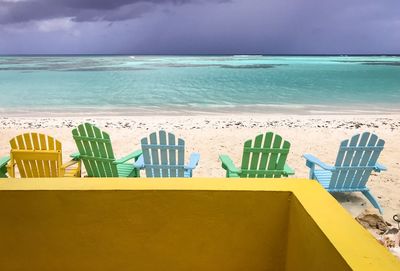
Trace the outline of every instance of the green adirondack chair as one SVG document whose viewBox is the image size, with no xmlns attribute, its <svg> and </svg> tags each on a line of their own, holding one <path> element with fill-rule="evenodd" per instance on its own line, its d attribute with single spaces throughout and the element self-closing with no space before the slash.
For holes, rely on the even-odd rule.
<svg viewBox="0 0 400 271">
<path fill-rule="evenodd" d="M 4 157 L 0 158 L 0 178 L 7 178 L 7 164 L 10 159 L 9 155 Z"/>
<path fill-rule="evenodd" d="M 271 132 L 267 132 L 265 135 L 261 134 L 257 136 L 254 140 L 247 140 L 244 145 L 241 168 L 240 169 L 236 168 L 230 157 L 226 155 L 220 155 L 219 158 L 222 163 L 222 167 L 226 170 L 226 177 L 255 178 L 274 178 L 287 177 L 294 174 L 294 170 L 289 167 L 286 163 L 286 159 L 290 148 L 290 143 L 287 141 L 282 141 L 282 137 Z"/>
<path fill-rule="evenodd" d="M 79 153 L 71 155 L 74 158 L 80 159 L 84 164 L 88 177 L 139 177 L 139 170 L 133 166 L 133 162 L 127 163 L 128 161 L 132 160 L 136 161 L 143 152 L 140 150 L 136 151 L 118 160 L 115 159 L 109 135 L 90 123 L 85 123 L 72 130 L 72 134 L 77 146 Z"/>
</svg>

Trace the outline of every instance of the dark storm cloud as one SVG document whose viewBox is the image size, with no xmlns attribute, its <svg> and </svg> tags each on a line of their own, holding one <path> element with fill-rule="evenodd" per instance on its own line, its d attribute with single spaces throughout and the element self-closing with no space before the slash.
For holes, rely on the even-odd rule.
<svg viewBox="0 0 400 271">
<path fill-rule="evenodd" d="M 197 0 L 110 0 L 34 0 L 12 1 L 0 1 L 0 23 L 4 24 L 28 22 L 34 20 L 43 20 L 64 17 L 70 17 L 75 21 L 118 21 L 136 18 L 152 10 L 158 6 L 164 4 L 180 5 L 192 2 L 197 2 Z"/>
<path fill-rule="evenodd" d="M 400 0 L 338 0 L 332 1 L 310 0 L 154 0 L 147 1 L 129 0 L 0 0 L 0 54 L 19 53 L 112 53 L 135 54 L 400 54 Z"/>
</svg>

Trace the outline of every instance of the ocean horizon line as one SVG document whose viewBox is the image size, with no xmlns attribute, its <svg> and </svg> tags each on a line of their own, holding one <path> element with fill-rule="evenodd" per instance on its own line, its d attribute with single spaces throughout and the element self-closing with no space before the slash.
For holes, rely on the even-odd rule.
<svg viewBox="0 0 400 271">
<path fill-rule="evenodd" d="M 59 53 L 37 54 L 1 54 L 0 52 L 0 57 L 23 57 L 27 56 L 40 57 L 59 56 L 63 57 L 74 56 L 175 56 L 179 57 L 190 56 L 205 56 L 203 57 L 212 56 L 279 56 L 303 56 L 330 57 L 328 56 L 336 57 L 345 56 L 352 57 L 369 57 L 367 56 L 376 57 L 380 56 L 385 57 L 395 56 L 393 57 L 399 57 L 400 53 L 392 54 L 379 53 L 363 54 L 345 54 L 347 53 L 337 54 L 270 54 L 256 53 L 218 54 L 208 54 L 204 53 L 192 54 L 151 54 L 119 53 L 81 53 L 77 54 L 73 53 L 65 53 L 57 54 Z"/>
</svg>

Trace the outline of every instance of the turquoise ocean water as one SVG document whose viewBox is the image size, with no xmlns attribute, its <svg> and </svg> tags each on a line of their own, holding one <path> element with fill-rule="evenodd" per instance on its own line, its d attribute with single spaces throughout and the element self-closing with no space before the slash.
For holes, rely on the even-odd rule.
<svg viewBox="0 0 400 271">
<path fill-rule="evenodd" d="M 0 61 L 0 108 L 1 112 L 50 111 L 60 111 L 91 112 L 95 111 L 148 113 L 163 112 L 241 111 L 258 112 L 300 111 L 304 112 L 340 110 L 383 112 L 400 110 L 400 57 L 390 56 L 351 57 L 261 56 L 53 56 L 1 56 Z"/>
</svg>

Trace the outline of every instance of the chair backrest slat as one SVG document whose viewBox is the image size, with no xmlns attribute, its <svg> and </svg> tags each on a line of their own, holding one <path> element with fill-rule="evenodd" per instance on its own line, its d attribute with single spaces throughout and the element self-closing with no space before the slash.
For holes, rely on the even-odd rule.
<svg viewBox="0 0 400 271">
<path fill-rule="evenodd" d="M 365 151 L 364 157 L 362 159 L 361 164 L 367 166 L 367 168 L 362 171 L 360 171 L 357 177 L 360 176 L 359 179 L 358 186 L 360 187 L 364 187 L 374 167 L 375 166 L 378 159 L 383 148 L 382 148 L 370 151 L 369 150 Z M 368 145 L 373 146 L 383 147 L 385 142 L 384 141 L 380 139 L 378 140 L 377 136 L 373 135 L 372 135 Z"/>
<path fill-rule="evenodd" d="M 184 177 L 184 161 L 185 155 L 184 148 L 185 144 L 183 139 L 179 138 L 178 139 L 178 146 L 182 146 L 182 148 L 179 148 L 178 151 L 178 166 L 177 173 L 178 177 Z"/>
<path fill-rule="evenodd" d="M 111 148 L 111 141 L 109 137 L 104 138 L 104 135 L 99 128 L 95 127 L 93 127 L 94 137 L 98 138 L 97 139 L 97 145 L 99 154 L 99 161 L 101 161 L 100 159 L 105 159 L 105 160 L 101 162 L 102 166 L 102 171 L 105 177 L 106 176 L 118 176 L 118 172 L 116 171 L 116 167 L 112 167 L 112 162 L 115 160 L 113 152 L 111 150 L 110 156 L 107 152 L 106 147 L 109 144 Z M 115 172 L 112 171 L 115 170 Z"/>
<path fill-rule="evenodd" d="M 143 138 L 141 141 L 146 177 L 184 177 L 184 157 L 185 145 L 183 140 L 178 138 L 178 144 L 176 144 L 176 139 L 174 135 L 170 133 L 167 134 L 165 131 L 153 132 L 148 138 Z"/>
<path fill-rule="evenodd" d="M 335 165 L 335 169 L 333 172 L 329 188 L 338 190 L 343 189 L 347 189 L 364 188 L 371 173 L 384 146 L 384 141 L 380 139 L 375 135 L 368 132 L 364 132 L 366 133 L 354 135 L 350 140 L 345 140 L 341 142 Z"/>
<path fill-rule="evenodd" d="M 19 173 L 22 178 L 28 177 L 32 178 L 43 177 L 58 177 L 60 174 L 60 169 L 62 161 L 62 150 L 61 143 L 53 138 L 53 137 L 42 134 L 34 133 L 25 133 L 10 140 L 11 151 L 10 154 L 11 163 L 16 163 Z M 12 177 L 16 175 L 13 167 L 9 173 Z"/>
<path fill-rule="evenodd" d="M 143 148 L 143 146 L 145 146 L 149 144 L 148 140 L 147 138 L 143 138 L 141 139 L 142 153 L 145 164 L 148 163 L 150 163 L 151 159 L 150 150 L 149 148 Z M 145 167 L 146 176 L 148 177 L 153 176 L 153 169 L 149 167 Z"/>
<path fill-rule="evenodd" d="M 104 147 L 105 142 L 101 136 L 99 137 L 96 136 L 93 130 L 95 129 L 99 130 L 98 128 L 94 126 L 87 123 L 84 124 L 87 135 L 88 138 L 93 139 L 95 138 L 97 140 L 88 140 L 94 158 L 102 158 L 102 156 L 100 153 L 99 146 L 103 146 Z M 93 160 L 96 165 L 98 176 L 95 177 L 107 177 L 104 164 L 108 166 L 111 162 L 105 162 L 101 160 L 97 159 L 93 159 Z"/>
<path fill-rule="evenodd" d="M 366 146 L 368 142 L 369 137 L 369 133 L 366 133 L 362 134 L 358 144 L 355 148 L 350 146 L 349 145 L 348 150 L 354 149 L 354 155 L 347 173 L 346 180 L 343 184 L 344 187 L 358 187 L 358 181 L 353 177 L 359 172 L 363 172 L 365 169 L 363 164 L 361 163 L 362 161 L 363 155 L 365 158 L 365 150 L 364 146 Z"/>
<path fill-rule="evenodd" d="M 279 157 L 277 153 L 271 153 L 270 158 L 268 162 L 268 166 L 267 167 L 268 171 L 283 170 L 283 166 L 282 169 L 278 168 L 278 159 Z M 272 146 L 274 148 L 281 148 L 281 144 L 282 140 L 281 136 L 275 134 L 274 139 Z M 271 177 L 277 178 L 281 177 L 281 175 L 280 173 L 276 173 L 274 172 Z M 286 159 L 285 160 L 286 162 Z"/>
<path fill-rule="evenodd" d="M 40 144 L 41 148 L 40 149 L 42 150 L 47 149 L 47 142 L 46 138 L 48 138 L 43 134 L 39 134 Z M 50 170 L 50 166 L 49 161 L 42 160 L 43 165 L 44 169 L 44 174 L 45 176 L 49 176 L 51 175 Z"/>
<path fill-rule="evenodd" d="M 163 166 L 161 174 L 163 176 L 168 176 L 168 170 L 165 166 L 169 165 L 168 164 L 168 153 L 167 148 L 161 148 L 160 151 L 161 165 Z M 166 146 L 167 144 L 167 139 L 166 132 L 164 131 L 160 131 L 159 133 L 159 137 L 160 145 L 162 146 Z M 171 147 L 173 147 L 172 145 Z"/>
<path fill-rule="evenodd" d="M 281 136 L 271 133 L 273 132 L 268 132 L 264 135 L 257 135 L 254 141 L 250 140 L 247 140 L 244 145 L 240 177 L 279 178 L 284 174 L 284 168 L 290 148 L 290 143 L 287 141 L 283 141 Z"/>
<path fill-rule="evenodd" d="M 86 140 L 81 140 L 80 137 L 87 137 L 86 128 L 85 130 L 85 125 L 81 124 L 77 128 L 72 130 L 73 137 L 76 143 L 78 150 L 81 155 L 85 155 L 90 157 L 94 157 L 94 156 L 91 149 L 90 143 Z M 98 175 L 97 168 L 95 161 L 90 161 L 86 159 L 82 159 L 82 161 L 85 167 L 88 176 L 94 176 Z"/>
<path fill-rule="evenodd" d="M 83 163 L 85 167 L 88 177 L 118 177 L 118 173 L 117 166 L 113 163 L 115 159 L 109 135 L 105 132 L 101 131 L 98 127 L 89 123 L 85 123 L 80 125 L 72 131 L 73 137 L 75 141 Z"/>
<path fill-rule="evenodd" d="M 36 177 L 43 176 L 44 176 L 44 171 L 43 160 L 36 160 L 36 164 L 34 174 Z M 33 149 L 38 150 L 40 150 L 40 146 L 38 134 L 36 133 L 32 133 L 31 135 L 32 145 Z"/>
<path fill-rule="evenodd" d="M 57 144 L 61 144 L 61 143 L 56 141 L 54 138 L 49 136 L 48 139 L 48 146 L 49 150 L 54 150 L 58 149 L 58 148 Z M 49 161 L 52 174 L 52 177 L 55 177 L 58 170 L 57 166 L 61 166 L 61 164 L 57 165 L 58 164 L 54 161 Z"/>
<path fill-rule="evenodd" d="M 261 159 L 259 165 L 259 170 L 266 169 L 267 167 L 267 163 L 271 154 L 271 152 L 267 150 L 271 150 L 272 144 L 273 133 L 271 132 L 267 132 L 265 135 L 262 149 L 266 151 L 264 151 L 262 152 Z M 263 178 L 265 177 L 266 178 L 271 177 L 272 173 L 270 172 L 267 174 L 265 171 L 263 174 L 261 173 L 258 174 L 259 177 Z"/>
<path fill-rule="evenodd" d="M 284 141 L 282 145 L 282 149 L 286 151 L 282 152 L 280 152 L 279 155 L 278 159 L 277 157 L 276 169 L 282 171 L 284 170 L 284 167 L 286 162 L 290 147 L 290 143 L 288 141 Z M 274 177 L 278 177 L 278 178 L 282 176 L 282 174 L 279 175 L 275 174 Z"/>
<path fill-rule="evenodd" d="M 341 189 L 340 188 L 344 187 L 344 183 L 348 172 L 347 167 L 351 165 L 350 164 L 352 160 L 354 152 L 355 152 L 354 148 L 346 149 L 348 148 L 343 148 L 344 152 L 345 151 L 343 160 L 341 162 L 340 160 L 338 164 L 335 164 L 335 166 L 343 167 L 344 169 L 339 170 L 337 178 L 335 181 L 335 188 Z M 355 135 L 357 136 L 352 137 L 346 147 L 348 146 L 352 147 L 357 146 L 359 135 Z"/>
<path fill-rule="evenodd" d="M 25 169 L 27 169 L 27 167 L 26 166 L 27 164 L 29 169 L 27 170 L 28 176 L 29 177 L 37 177 L 37 168 L 36 164 L 34 160 L 26 159 L 25 160 L 22 156 L 23 162 L 25 165 Z M 23 134 L 23 140 L 25 143 L 25 149 L 28 150 L 32 150 L 31 137 L 31 135 L 27 133 Z"/>
<path fill-rule="evenodd" d="M 151 165 L 155 165 L 156 166 L 160 165 L 159 162 L 159 153 L 157 148 L 150 147 L 151 161 L 150 160 Z M 149 139 L 150 137 L 150 144 L 155 145 L 157 145 L 157 134 L 155 133 L 151 133 Z M 154 167 L 152 168 L 153 172 L 153 176 L 151 177 L 160 177 L 160 169 L 156 167 Z"/>
<path fill-rule="evenodd" d="M 250 149 L 249 152 L 251 155 L 250 170 L 252 170 L 251 172 L 258 169 L 259 160 L 260 156 L 260 152 L 258 151 L 255 152 Z M 254 142 L 252 149 L 253 148 L 257 149 L 261 148 L 263 137 L 263 135 L 257 135 L 253 142 Z M 258 174 L 249 173 L 248 172 L 247 177 L 253 178 L 258 176 Z"/>
<path fill-rule="evenodd" d="M 242 170 L 246 170 L 250 169 L 249 165 L 251 153 L 250 151 L 243 151 L 242 157 L 242 161 L 241 168 Z M 252 140 L 246 140 L 244 144 L 244 149 L 251 149 L 252 145 Z M 243 177 L 248 177 L 248 175 L 244 173 L 240 176 Z"/>
<path fill-rule="evenodd" d="M 28 168 L 29 165 L 27 161 L 24 161 L 20 159 L 19 158 L 16 162 L 21 178 L 30 177 L 27 172 L 27 171 L 31 171 Z M 11 139 L 10 144 L 13 149 L 13 145 L 15 146 L 14 148 L 17 149 L 26 149 L 26 147 L 24 141 L 24 137 L 21 135 L 17 135 L 19 136 L 15 137 L 15 140 Z M 12 142 L 15 141 L 15 144 Z"/>
<path fill-rule="evenodd" d="M 174 166 L 176 166 L 177 165 L 176 152 L 177 154 L 176 149 L 170 149 L 168 152 L 169 161 L 169 165 Z M 175 135 L 171 133 L 168 133 L 168 145 L 173 146 L 177 145 L 176 144 Z M 170 177 L 177 177 L 177 173 L 175 169 L 170 169 L 172 170 L 169 170 Z"/>
</svg>

